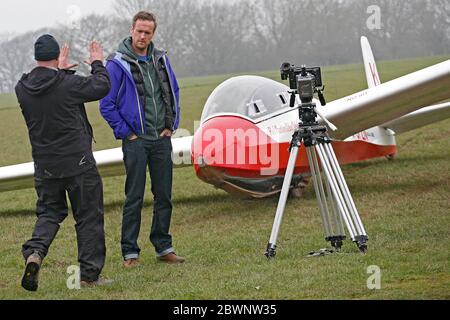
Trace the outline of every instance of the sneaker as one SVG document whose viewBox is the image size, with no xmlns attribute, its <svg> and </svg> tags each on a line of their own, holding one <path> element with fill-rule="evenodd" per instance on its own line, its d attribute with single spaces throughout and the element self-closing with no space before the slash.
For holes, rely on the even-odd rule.
<svg viewBox="0 0 450 320">
<path fill-rule="evenodd" d="M 110 285 L 115 281 L 111 279 L 106 279 L 102 277 L 99 277 L 97 280 L 93 281 L 86 281 L 84 280 L 80 281 L 80 286 L 85 288 L 89 288 L 99 286 L 106 286 Z"/>
<path fill-rule="evenodd" d="M 38 278 L 40 267 L 42 262 L 41 258 L 37 252 L 35 252 L 29 256 L 26 261 L 26 265 L 24 274 L 22 280 L 21 284 L 23 288 L 29 291 L 36 291 L 38 287 Z"/>
<path fill-rule="evenodd" d="M 136 258 L 132 258 L 130 259 L 124 260 L 123 265 L 126 268 L 130 268 L 137 267 L 139 264 L 139 260 Z"/>
<path fill-rule="evenodd" d="M 164 262 L 170 264 L 174 264 L 181 263 L 185 262 L 185 258 L 177 255 L 173 252 L 170 253 L 163 256 L 157 257 L 157 260 L 161 262 Z"/>
</svg>

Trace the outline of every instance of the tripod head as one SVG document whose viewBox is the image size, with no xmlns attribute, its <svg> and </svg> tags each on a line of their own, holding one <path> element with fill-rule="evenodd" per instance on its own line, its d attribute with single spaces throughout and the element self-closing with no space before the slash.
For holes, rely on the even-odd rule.
<svg viewBox="0 0 450 320">
<path fill-rule="evenodd" d="M 304 65 L 301 67 L 297 67 L 285 61 L 280 67 L 281 79 L 285 80 L 289 79 L 291 99 L 290 100 L 290 107 L 294 107 L 297 93 L 299 95 L 301 102 L 299 110 L 299 117 L 303 126 L 313 126 L 318 125 L 317 116 L 318 115 L 327 123 L 332 130 L 336 130 L 336 127 L 332 124 L 317 111 L 315 103 L 313 101 L 314 95 L 316 92 L 323 107 L 326 103 L 323 93 L 324 88 L 322 81 L 321 71 L 320 67 L 312 67 L 308 68 Z"/>
<path fill-rule="evenodd" d="M 315 93 L 317 93 L 320 100 L 322 106 L 326 105 L 326 102 L 324 98 L 323 93 L 324 87 L 322 83 L 321 71 L 320 67 L 316 67 L 306 68 L 306 66 L 298 67 L 287 62 L 286 62 L 281 65 L 280 71 L 281 73 L 281 79 L 286 81 L 289 77 L 289 82 L 292 95 L 299 94 L 302 103 L 311 103 Z M 295 96 L 294 98 L 294 103 L 291 96 L 291 107 L 293 107 L 295 103 Z"/>
</svg>

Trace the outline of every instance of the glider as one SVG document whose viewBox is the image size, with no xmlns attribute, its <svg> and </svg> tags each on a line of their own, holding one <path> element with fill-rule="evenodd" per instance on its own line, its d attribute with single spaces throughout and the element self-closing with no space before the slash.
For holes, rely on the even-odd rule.
<svg viewBox="0 0 450 320">
<path fill-rule="evenodd" d="M 298 108 L 299 98 L 292 109 L 289 105 L 289 86 L 263 77 L 247 75 L 230 78 L 218 86 L 210 95 L 204 107 L 199 128 L 193 136 L 172 139 L 174 167 L 193 166 L 198 177 L 203 181 L 236 195 L 259 198 L 275 195 L 280 192 L 289 156 L 289 145 L 292 135 L 299 123 Z M 361 37 L 361 43 L 368 88 L 364 90 L 328 103 L 317 108 L 327 119 L 337 126 L 337 131 L 329 131 L 339 163 L 346 164 L 378 157 L 393 158 L 397 152 L 395 135 L 450 117 L 450 103 L 433 104 L 450 99 L 450 59 L 385 83 L 381 83 L 374 58 L 367 38 Z M 33 187 L 34 162 L 0 167 L 0 192 Z M 125 174 L 121 147 L 94 152 L 98 167 L 103 177 Z M 310 173 L 305 150 L 300 148 L 290 188 L 299 190 L 307 183 Z"/>
</svg>

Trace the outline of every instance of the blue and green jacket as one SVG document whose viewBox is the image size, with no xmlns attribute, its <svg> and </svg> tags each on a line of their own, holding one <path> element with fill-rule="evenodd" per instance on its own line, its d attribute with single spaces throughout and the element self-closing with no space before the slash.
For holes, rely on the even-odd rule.
<svg viewBox="0 0 450 320">
<path fill-rule="evenodd" d="M 107 59 L 106 68 L 109 74 L 111 83 L 111 89 L 106 97 L 100 101 L 100 112 L 113 130 L 116 139 L 123 139 L 133 133 L 137 135 L 152 135 L 146 123 L 145 113 L 146 99 L 144 76 L 136 56 L 119 50 L 111 55 Z M 179 94 L 179 87 L 174 73 L 171 67 L 170 62 L 165 51 L 152 47 L 151 54 L 152 52 L 151 61 L 154 65 L 161 90 L 162 98 L 165 104 L 164 127 L 173 131 L 175 131 L 178 127 L 180 115 Z"/>
</svg>

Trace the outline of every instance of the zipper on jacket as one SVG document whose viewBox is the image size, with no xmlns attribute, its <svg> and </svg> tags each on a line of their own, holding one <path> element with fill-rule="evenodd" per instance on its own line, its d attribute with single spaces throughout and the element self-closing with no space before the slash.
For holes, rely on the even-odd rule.
<svg viewBox="0 0 450 320">
<path fill-rule="evenodd" d="M 158 122 L 157 120 L 157 116 L 156 101 L 154 97 L 155 96 L 154 85 L 152 80 L 148 72 L 146 73 L 147 77 L 149 78 L 153 93 L 152 95 L 152 99 L 154 104 L 155 114 L 155 122 L 154 129 L 156 137 L 157 139 L 158 137 L 157 129 L 156 127 Z M 138 62 L 138 66 L 141 73 L 144 78 L 144 73 L 141 67 Z M 148 66 L 148 62 L 144 62 L 147 66 Z M 145 94 L 145 88 L 144 90 L 144 96 Z M 144 88 L 145 86 L 145 81 L 144 83 Z"/>
<path fill-rule="evenodd" d="M 142 118 L 141 107 L 140 103 L 139 96 L 137 89 L 137 87 L 135 84 L 135 91 L 138 104 L 138 108 L 140 120 L 142 132 L 142 134 L 143 134 L 147 133 L 145 132 Z M 138 68 L 142 75 L 143 77 L 143 73 L 140 66 L 138 62 L 134 62 L 138 67 Z M 145 91 L 144 94 L 145 96 Z"/>
<path fill-rule="evenodd" d="M 152 96 L 153 101 L 154 105 L 155 113 L 155 128 L 156 137 L 158 138 L 157 126 L 158 122 L 158 114 L 156 105 L 155 94 L 154 84 L 149 73 L 149 71 L 147 68 L 147 75 L 150 81 L 152 88 L 153 93 Z M 154 60 L 154 56 L 152 56 L 152 60 L 156 73 L 156 68 Z M 148 65 L 148 62 L 145 63 Z"/>
<path fill-rule="evenodd" d="M 116 106 L 118 105 L 118 101 L 120 96 L 120 93 L 122 89 L 124 84 L 124 80 L 122 80 L 121 84 L 118 91 L 116 98 Z"/>
<path fill-rule="evenodd" d="M 167 62 L 166 61 L 165 56 L 162 56 L 163 59 L 166 71 L 169 81 L 171 91 L 174 101 L 174 106 L 175 116 L 174 121 L 172 126 L 173 132 L 175 129 L 175 125 L 178 113 L 177 106 L 177 101 L 172 83 L 171 76 L 170 78 L 169 70 L 167 66 Z"/>
<path fill-rule="evenodd" d="M 138 96 L 137 88 L 135 88 L 136 98 L 137 98 L 139 114 L 142 131 L 142 135 L 143 134 L 145 133 L 143 124 L 141 111 L 141 107 L 139 99 L 139 94 Z"/>
</svg>

